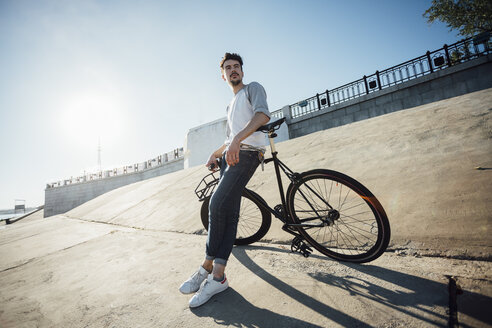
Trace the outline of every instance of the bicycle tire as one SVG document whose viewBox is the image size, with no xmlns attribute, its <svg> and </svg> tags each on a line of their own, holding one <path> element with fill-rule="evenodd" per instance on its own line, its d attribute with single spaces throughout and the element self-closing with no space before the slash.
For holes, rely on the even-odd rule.
<svg viewBox="0 0 492 328">
<path fill-rule="evenodd" d="M 294 224 L 302 224 L 311 223 L 315 225 L 324 222 L 332 225 L 326 225 L 322 227 L 297 227 L 298 231 L 305 240 L 321 253 L 339 261 L 362 263 L 374 260 L 383 254 L 389 244 L 390 236 L 390 225 L 386 214 L 381 204 L 369 190 L 356 180 L 346 175 L 336 171 L 319 169 L 301 173 L 296 183 L 290 183 L 287 193 L 287 205 L 290 217 Z M 330 209 L 328 203 L 340 214 L 336 220 L 336 212 L 332 212 L 331 222 L 328 216 Z"/>
<path fill-rule="evenodd" d="M 256 201 L 250 194 L 253 194 L 260 199 L 262 198 L 252 191 L 248 190 L 249 194 L 244 191 L 241 198 L 241 204 L 237 230 L 235 245 L 247 245 L 258 241 L 265 236 L 269 229 L 271 224 L 271 214 Z M 208 232 L 209 204 L 211 196 L 207 196 L 204 200 L 201 207 L 201 216 L 202 224 Z"/>
</svg>

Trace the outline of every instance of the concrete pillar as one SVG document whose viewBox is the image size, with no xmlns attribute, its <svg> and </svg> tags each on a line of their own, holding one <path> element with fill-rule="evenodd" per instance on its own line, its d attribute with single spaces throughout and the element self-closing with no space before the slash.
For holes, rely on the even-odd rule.
<svg viewBox="0 0 492 328">
<path fill-rule="evenodd" d="M 283 115 L 286 119 L 286 123 L 289 124 L 290 124 L 292 118 L 291 115 L 290 111 L 290 107 L 291 106 L 287 105 L 283 107 L 282 108 Z"/>
</svg>

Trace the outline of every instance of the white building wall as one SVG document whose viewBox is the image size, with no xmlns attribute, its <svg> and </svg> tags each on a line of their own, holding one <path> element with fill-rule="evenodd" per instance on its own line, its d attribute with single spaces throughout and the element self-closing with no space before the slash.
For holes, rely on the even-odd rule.
<svg viewBox="0 0 492 328">
<path fill-rule="evenodd" d="M 188 168 L 205 164 L 212 152 L 219 148 L 224 143 L 226 134 L 226 117 L 199 126 L 189 130 L 185 138 L 184 153 L 184 168 Z M 275 139 L 275 143 L 289 139 L 289 131 L 286 123 L 285 122 L 277 132 L 278 137 Z M 265 134 L 265 145 L 269 144 L 268 139 Z M 273 117 L 273 121 L 278 119 L 277 117 Z"/>
<path fill-rule="evenodd" d="M 226 117 L 224 117 L 209 123 L 204 124 L 189 130 L 185 138 L 184 151 L 184 169 L 200 165 L 205 165 L 211 153 L 216 150 L 222 145 L 224 144 L 226 132 Z"/>
</svg>

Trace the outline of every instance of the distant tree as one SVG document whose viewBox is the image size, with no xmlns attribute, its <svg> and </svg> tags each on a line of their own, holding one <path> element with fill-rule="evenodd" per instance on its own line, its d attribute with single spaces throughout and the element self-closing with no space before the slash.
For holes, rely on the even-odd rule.
<svg viewBox="0 0 492 328">
<path fill-rule="evenodd" d="M 426 10 L 423 15 L 429 23 L 433 23 L 436 20 L 446 23 L 451 30 L 457 29 L 460 35 L 467 37 L 483 32 L 492 30 L 492 0 L 432 0 L 432 4 L 430 8 Z"/>
</svg>

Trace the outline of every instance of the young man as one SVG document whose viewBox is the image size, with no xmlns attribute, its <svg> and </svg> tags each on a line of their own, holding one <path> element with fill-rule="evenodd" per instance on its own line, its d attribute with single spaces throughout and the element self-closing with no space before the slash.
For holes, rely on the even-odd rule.
<svg viewBox="0 0 492 328">
<path fill-rule="evenodd" d="M 239 55 L 232 53 L 226 53 L 220 63 L 222 77 L 232 89 L 234 96 L 227 108 L 227 136 L 224 144 L 211 155 L 205 166 L 218 165 L 218 159 L 222 158 L 220 170 L 220 181 L 210 201 L 209 210 L 209 225 L 205 260 L 196 272 L 180 286 L 179 290 L 185 294 L 196 293 L 189 302 L 190 307 L 196 307 L 205 303 L 214 295 L 227 289 L 228 283 L 224 271 L 235 240 L 242 192 L 258 166 L 264 151 L 264 134 L 255 130 L 269 121 L 270 115 L 266 100 L 266 94 L 262 86 L 256 82 L 245 85 L 242 80 L 244 75 L 242 68 L 243 62 Z"/>
</svg>

